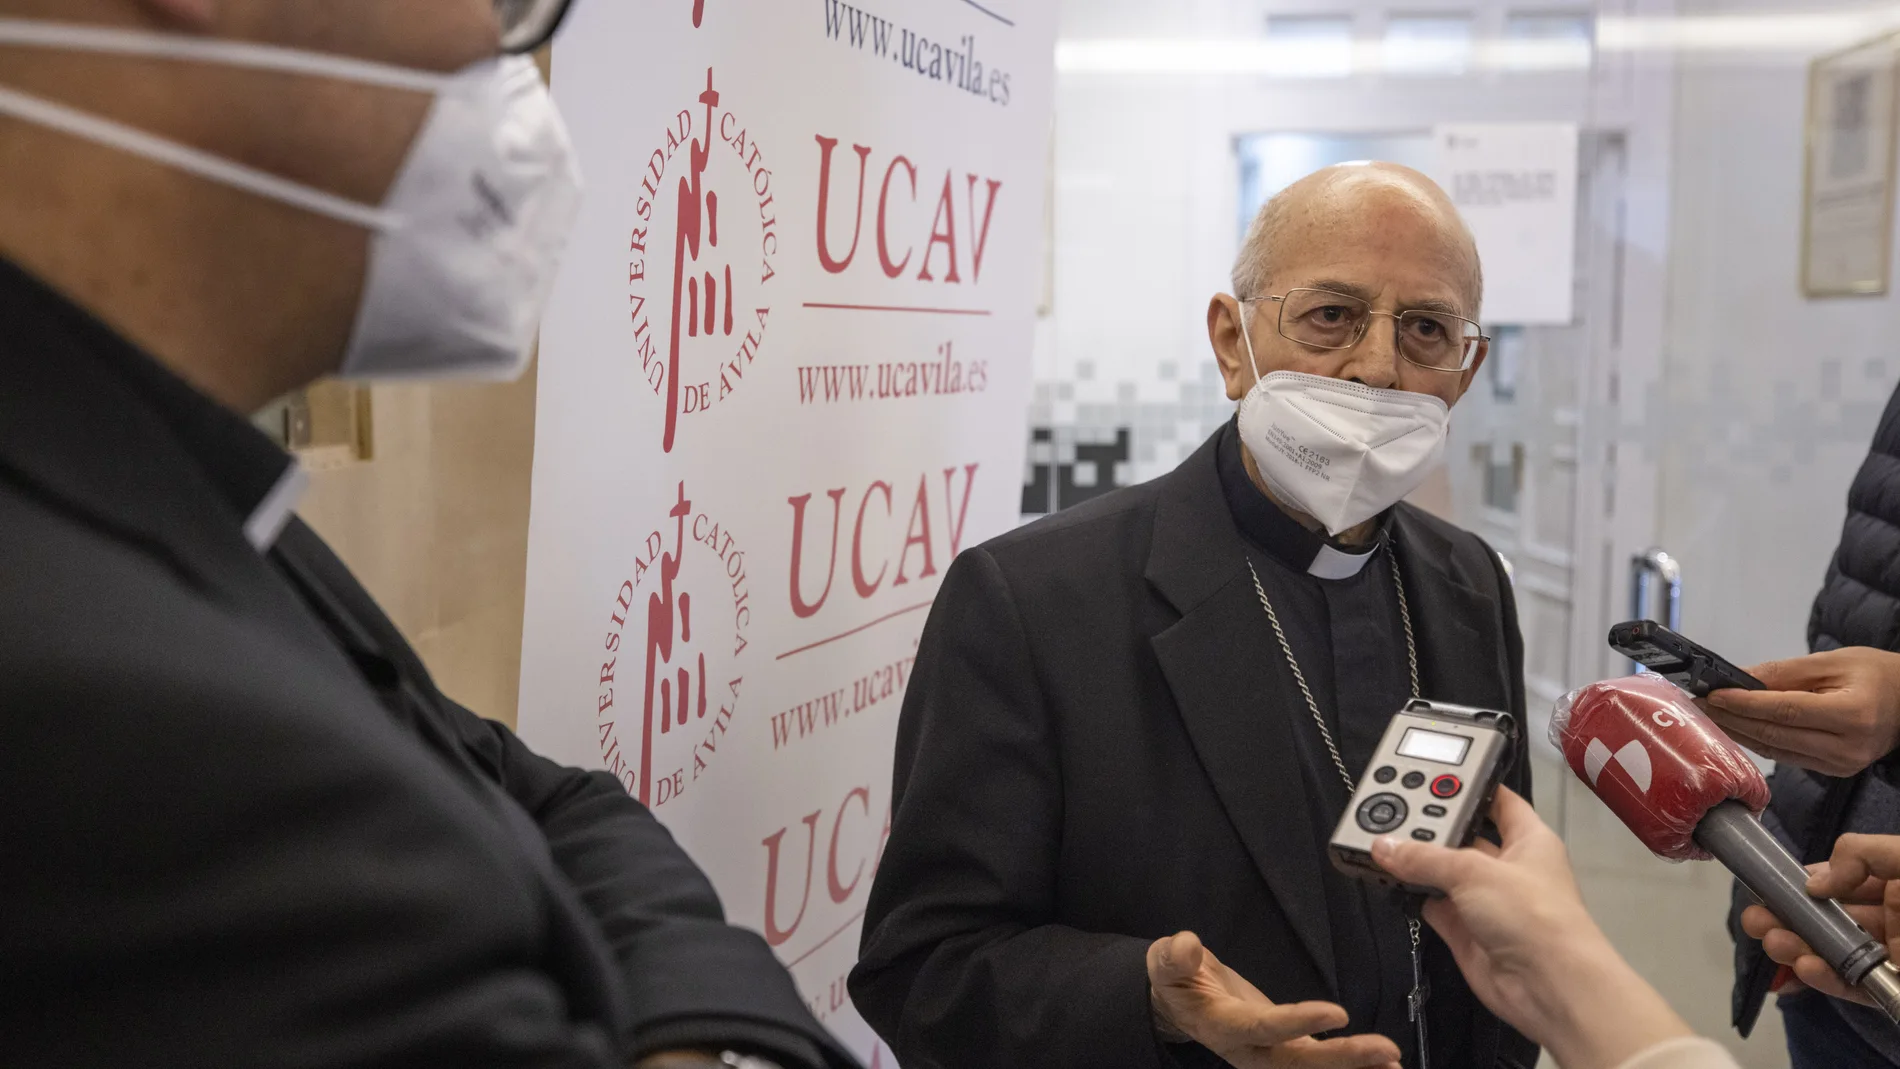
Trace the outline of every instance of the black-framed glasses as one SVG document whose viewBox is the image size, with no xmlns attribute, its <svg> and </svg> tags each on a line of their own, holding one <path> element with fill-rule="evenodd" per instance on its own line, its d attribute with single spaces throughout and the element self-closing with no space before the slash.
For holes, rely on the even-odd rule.
<svg viewBox="0 0 1900 1069">
<path fill-rule="evenodd" d="M 1337 350 L 1351 349 L 1363 339 L 1374 317 L 1382 316 L 1395 319 L 1399 352 L 1410 363 L 1434 371 L 1462 372 L 1470 369 L 1491 341 L 1476 322 L 1449 313 L 1416 309 L 1394 314 L 1374 311 L 1366 301 L 1350 295 L 1316 288 L 1295 288 L 1282 295 L 1268 295 L 1241 300 L 1244 305 L 1268 300 L 1279 303 L 1278 333 L 1293 342 L 1315 348 Z"/>
<path fill-rule="evenodd" d="M 492 0 L 501 30 L 501 46 L 504 53 L 517 54 L 533 52 L 551 40 L 572 4 L 572 0 Z"/>
</svg>

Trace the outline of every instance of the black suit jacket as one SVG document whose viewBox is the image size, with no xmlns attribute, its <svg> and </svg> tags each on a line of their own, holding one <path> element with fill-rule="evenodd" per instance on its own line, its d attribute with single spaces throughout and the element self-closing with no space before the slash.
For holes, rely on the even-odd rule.
<svg viewBox="0 0 1900 1069">
<path fill-rule="evenodd" d="M 0 262 L 0 995 L 0 1061 L 31 1066 L 611 1066 L 671 1045 L 726 1044 L 813 1064 L 854 1065 L 814 1020 L 761 938 L 725 924 L 713 889 L 663 828 L 609 776 L 557 766 L 443 696 L 392 625 L 312 532 L 293 522 L 267 557 L 246 541 L 221 471 L 256 433 Z"/>
<path fill-rule="evenodd" d="M 893 826 L 869 901 L 860 963 L 850 979 L 856 1004 L 908 1069 L 1015 1067 L 1155 1067 L 1212 1060 L 1200 1047 L 1163 1047 L 1153 1033 L 1144 955 L 1151 940 L 1184 928 L 1198 932 L 1213 951 L 1277 1002 L 1338 996 L 1321 872 L 1330 825 L 1309 812 L 1293 733 L 1307 726 L 1307 713 L 1248 578 L 1245 545 L 1220 492 L 1212 440 L 1171 475 L 1069 510 L 964 553 L 947 573 L 923 635 L 899 727 Z M 1494 556 L 1476 537 L 1401 505 L 1393 529 L 1417 630 L 1425 696 L 1523 714 L 1522 650 L 1511 593 Z M 1434 938 L 1434 1018 L 1465 1026 L 1434 1064 L 1460 1067 L 1533 1064 L 1536 1050 L 1480 1008 Z M 1519 761 L 1513 786 L 1528 792 L 1528 766 Z"/>
</svg>

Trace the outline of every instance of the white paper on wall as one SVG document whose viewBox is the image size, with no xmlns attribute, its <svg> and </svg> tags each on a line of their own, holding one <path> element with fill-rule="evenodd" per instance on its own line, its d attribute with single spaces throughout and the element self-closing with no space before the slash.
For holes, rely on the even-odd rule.
<svg viewBox="0 0 1900 1069">
<path fill-rule="evenodd" d="M 766 935 L 820 1018 L 874 1065 L 894 1065 L 849 1004 L 844 985 L 887 826 L 896 717 L 927 608 L 954 554 L 1014 525 L 1019 507 L 1034 308 L 1039 297 L 1055 7 L 1012 0 L 673 0 L 663 3 L 578 5 L 554 52 L 554 94 L 572 130 L 588 185 L 580 223 L 543 327 L 519 726 L 528 743 L 559 761 L 608 770 L 655 811 L 713 878 L 731 919 Z"/>
<path fill-rule="evenodd" d="M 1435 179 L 1449 193 L 1475 235 L 1487 280 L 1483 316 L 1485 323 L 1530 324 L 1566 324 L 1573 319 L 1579 128 L 1573 123 L 1442 124 L 1433 131 L 1440 155 Z"/>
</svg>

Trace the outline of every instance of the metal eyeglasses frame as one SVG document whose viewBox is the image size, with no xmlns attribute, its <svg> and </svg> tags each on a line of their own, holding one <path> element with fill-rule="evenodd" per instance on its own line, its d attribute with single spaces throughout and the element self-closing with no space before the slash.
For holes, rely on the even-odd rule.
<svg viewBox="0 0 1900 1069">
<path fill-rule="evenodd" d="M 1237 299 L 1243 306 L 1265 301 L 1279 302 L 1279 313 L 1276 317 L 1276 333 L 1290 341 L 1311 348 L 1338 351 L 1350 350 L 1362 342 L 1369 330 L 1372 316 L 1381 316 L 1395 320 L 1395 341 L 1398 352 L 1407 362 L 1423 369 L 1447 373 L 1463 373 L 1475 365 L 1477 355 L 1487 349 L 1491 339 L 1476 322 L 1454 314 L 1413 309 L 1398 313 L 1383 312 L 1372 309 L 1365 301 L 1351 295 L 1313 287 L 1296 287 L 1281 295 L 1267 295 Z M 1326 295 L 1365 309 L 1366 315 L 1352 339 L 1347 344 L 1334 346 L 1325 345 L 1287 335 L 1284 330 L 1284 314 L 1288 297 L 1301 292 Z M 1426 363 L 1415 358 L 1406 350 L 1403 327 L 1407 320 L 1428 317 L 1456 319 L 1479 333 L 1464 335 L 1462 363 L 1456 367 L 1447 367 Z"/>
<path fill-rule="evenodd" d="M 573 0 L 493 0 L 496 13 L 502 24 L 501 50 L 507 54 L 521 54 L 534 52 L 552 39 L 572 7 Z M 521 17 L 510 25 L 509 12 L 522 11 Z"/>
</svg>

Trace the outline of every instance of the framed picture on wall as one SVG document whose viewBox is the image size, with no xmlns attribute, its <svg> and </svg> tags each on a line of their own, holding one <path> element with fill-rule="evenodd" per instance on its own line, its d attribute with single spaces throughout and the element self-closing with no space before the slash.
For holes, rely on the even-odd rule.
<svg viewBox="0 0 1900 1069">
<path fill-rule="evenodd" d="M 1808 297 L 1887 294 L 1890 282 L 1895 175 L 1897 66 L 1900 62 L 1900 34 L 1889 34 L 1819 58 L 1811 64 L 1807 108 L 1803 219 L 1802 288 Z"/>
</svg>

